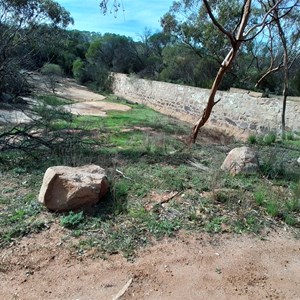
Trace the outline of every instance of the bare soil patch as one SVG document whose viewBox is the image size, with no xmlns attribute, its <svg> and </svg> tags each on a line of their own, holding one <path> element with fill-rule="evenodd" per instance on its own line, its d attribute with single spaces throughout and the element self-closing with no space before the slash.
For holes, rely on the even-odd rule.
<svg viewBox="0 0 300 300">
<path fill-rule="evenodd" d="M 78 102 L 87 101 L 100 101 L 105 99 L 105 96 L 90 91 L 87 87 L 77 84 L 75 80 L 70 78 L 61 78 L 57 83 L 55 87 L 56 94 L 61 97 L 74 100 Z M 28 79 L 31 84 L 35 87 L 37 93 L 52 93 L 46 83 L 49 81 L 46 77 L 38 73 L 32 73 Z"/>
<path fill-rule="evenodd" d="M 10 247 L 1 251 L 1 259 L 0 286 L 2 299 L 105 299 L 113 299 L 127 282 L 132 279 L 131 284 L 121 299 L 300 299 L 300 242 L 282 229 L 267 234 L 263 240 L 256 236 L 245 236 L 219 235 L 212 237 L 206 234 L 197 234 L 188 236 L 182 233 L 177 239 L 165 239 L 152 246 L 140 250 L 134 262 L 129 262 L 120 255 L 110 255 L 105 260 L 92 250 L 80 256 L 71 248 L 72 241 L 67 231 L 54 224 L 47 231 L 24 238 Z"/>
<path fill-rule="evenodd" d="M 90 91 L 85 87 L 77 84 L 74 80 L 70 79 L 64 79 L 57 89 L 57 95 L 75 101 L 76 103 L 69 105 L 65 105 L 64 108 L 74 114 L 83 115 L 104 116 L 106 115 L 106 111 L 111 110 L 126 111 L 130 110 L 130 107 L 123 104 L 113 103 L 105 101 L 105 96 Z"/>
<path fill-rule="evenodd" d="M 63 79 L 57 88 L 57 92 L 58 96 L 59 96 L 79 102 L 88 101 L 100 101 L 105 99 L 105 96 L 95 93 L 89 90 L 84 86 L 78 84 L 72 79 Z"/>
<path fill-rule="evenodd" d="M 122 104 L 113 103 L 102 101 L 96 102 L 92 101 L 94 102 L 81 102 L 69 105 L 64 106 L 65 109 L 73 114 L 84 115 L 100 116 L 104 116 L 106 115 L 106 111 L 111 110 L 126 111 L 130 110 L 130 107 Z"/>
<path fill-rule="evenodd" d="M 111 110 L 126 111 L 130 110 L 129 106 L 122 104 L 107 102 L 105 100 L 105 96 L 90 91 L 84 86 L 77 84 L 74 80 L 70 79 L 64 79 L 57 85 L 56 94 L 57 96 L 75 101 L 76 103 L 69 105 L 65 105 L 64 108 L 74 114 L 78 115 L 105 116 L 107 111 Z M 23 111 L 7 109 L 0 109 L 0 123 L 26 123 L 32 121 L 32 116 L 27 114 Z M 43 92 L 50 93 L 49 89 L 45 85 L 40 75 L 33 75 L 32 80 L 37 87 L 38 93 Z M 27 100 L 31 101 L 33 100 L 28 98 Z"/>
</svg>

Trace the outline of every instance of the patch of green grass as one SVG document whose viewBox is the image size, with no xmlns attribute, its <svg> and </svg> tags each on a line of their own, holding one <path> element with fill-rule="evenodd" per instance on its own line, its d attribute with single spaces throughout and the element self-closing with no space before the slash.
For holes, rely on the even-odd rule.
<svg viewBox="0 0 300 300">
<path fill-rule="evenodd" d="M 18 222 L 12 225 L 7 226 L 7 223 L 4 229 L 3 227 L 0 232 L 0 248 L 3 247 L 9 243 L 13 240 L 27 235 L 31 233 L 37 233 L 48 228 L 45 221 L 43 220 L 35 220 L 31 218 L 26 222 Z"/>
<path fill-rule="evenodd" d="M 279 181 L 280 180 L 287 183 L 292 182 L 298 182 L 300 179 L 300 170 L 295 166 L 296 161 L 300 154 L 299 150 L 300 148 L 286 147 L 285 144 L 279 142 L 274 145 L 263 147 L 258 149 L 259 153 L 260 167 L 261 175 L 271 180 Z"/>
<path fill-rule="evenodd" d="M 58 106 L 70 104 L 74 103 L 74 101 L 67 99 L 63 98 L 53 95 L 42 95 L 37 97 L 39 101 L 40 101 L 44 104 L 52 106 Z"/>
<path fill-rule="evenodd" d="M 114 147 L 116 147 L 124 149 L 130 149 L 136 147 L 141 147 L 143 140 L 144 135 L 142 131 L 133 130 L 135 131 L 125 132 L 118 132 L 109 136 L 109 141 Z"/>
<path fill-rule="evenodd" d="M 45 221 L 40 219 L 40 216 L 43 210 L 41 205 L 37 201 L 35 193 L 29 192 L 26 194 L 21 195 L 17 188 L 24 188 L 27 184 L 25 178 L 28 179 L 29 174 L 24 174 L 20 175 L 15 175 L 14 179 L 15 189 L 6 189 L 6 192 L 0 198 L 0 247 L 5 245 L 15 238 L 21 237 L 33 232 L 38 232 L 46 228 Z M 35 189 L 37 187 L 33 185 L 27 187 Z"/>
<path fill-rule="evenodd" d="M 286 205 L 287 210 L 290 212 L 294 212 L 299 213 L 300 211 L 300 198 L 292 198 L 287 201 L 285 205 Z"/>
<path fill-rule="evenodd" d="M 295 149 L 299 154 L 300 144 L 300 138 L 298 135 L 297 137 L 293 136 L 295 137 L 291 140 L 289 139 L 283 139 L 282 142 L 283 146 L 285 146 L 289 149 L 287 150 L 291 150 Z"/>
<path fill-rule="evenodd" d="M 76 238 L 80 237 L 81 235 L 82 237 L 83 231 L 82 229 L 74 229 L 73 231 L 72 229 L 71 235 Z"/>
<path fill-rule="evenodd" d="M 114 214 L 118 215 L 119 214 L 127 211 L 127 200 L 129 188 L 130 183 L 124 180 L 120 180 L 122 181 L 118 181 L 113 184 L 111 189 L 112 191 L 112 203 L 113 207 L 112 209 Z"/>
<path fill-rule="evenodd" d="M 275 200 L 270 200 L 268 201 L 267 201 L 265 205 L 267 213 L 273 217 L 275 217 L 279 216 L 280 211 L 280 207 L 278 202 Z"/>
<path fill-rule="evenodd" d="M 213 200 L 217 202 L 224 203 L 229 203 L 231 201 L 233 194 L 227 191 L 221 190 L 217 190 L 219 191 L 214 191 L 213 194 Z"/>
<path fill-rule="evenodd" d="M 249 144 L 257 144 L 258 141 L 256 135 L 249 135 L 248 139 L 247 140 Z"/>
<path fill-rule="evenodd" d="M 270 145 L 275 143 L 277 136 L 275 132 L 271 132 L 269 133 L 265 135 L 264 135 L 263 139 L 263 143 L 266 145 Z"/>
<path fill-rule="evenodd" d="M 291 131 L 287 131 L 289 132 L 284 132 L 282 136 L 282 140 L 285 141 L 293 143 L 293 141 L 297 141 L 297 138 L 299 141 L 299 138 L 297 134 Z"/>
<path fill-rule="evenodd" d="M 174 236 L 175 232 L 179 230 L 180 229 L 182 224 L 181 223 L 180 219 L 176 219 L 168 220 L 169 219 L 158 220 L 152 219 L 150 222 L 146 223 L 146 225 L 150 233 L 154 235 L 156 238 L 160 238 L 166 236 L 170 237 Z"/>
<path fill-rule="evenodd" d="M 189 128 L 181 122 L 159 113 L 143 105 L 139 104 L 129 104 L 132 109 L 126 112 L 110 111 L 107 113 L 109 118 L 103 118 L 103 123 L 104 127 L 114 131 L 119 131 L 123 128 L 131 128 L 135 126 L 145 130 L 145 128 L 150 128 L 155 131 L 160 132 L 164 132 L 168 134 L 186 134 L 189 132 Z"/>
<path fill-rule="evenodd" d="M 254 195 L 255 202 L 259 205 L 262 206 L 265 202 L 267 198 L 267 191 L 261 187 L 255 190 L 253 195 Z"/>
<path fill-rule="evenodd" d="M 219 217 L 221 216 L 215 216 L 217 217 L 213 217 L 206 225 L 205 228 L 208 233 L 219 233 L 223 231 L 223 229 L 222 225 L 226 225 L 227 221 L 227 217 L 225 216 Z"/>
<path fill-rule="evenodd" d="M 296 217 L 290 214 L 286 214 L 284 218 L 285 223 L 290 226 L 295 226 L 299 225 L 299 222 Z"/>
<path fill-rule="evenodd" d="M 66 215 L 61 217 L 60 219 L 60 223 L 63 227 L 71 229 L 73 229 L 77 228 L 80 224 L 84 222 L 84 218 L 85 219 L 82 211 L 77 213 L 71 211 Z"/>
<path fill-rule="evenodd" d="M 269 161 L 265 161 L 261 164 L 260 165 L 260 170 L 262 174 L 268 178 L 272 178 L 273 179 L 277 178 L 281 178 L 285 176 L 285 170 L 283 165 L 281 162 L 275 163 L 274 161 L 268 160 Z"/>
<path fill-rule="evenodd" d="M 144 127 L 153 121 L 150 121 L 160 114 L 144 106 L 135 104 L 128 112 L 111 111 L 107 112 L 108 118 L 103 118 L 103 122 L 105 127 L 111 130 L 119 130 L 123 128 L 138 126 Z"/>
<path fill-rule="evenodd" d="M 246 232 L 258 234 L 263 226 L 262 221 L 258 214 L 253 212 L 247 214 L 241 218 L 238 219 L 234 222 L 233 227 L 234 232 L 241 234 L 242 233 Z"/>
<path fill-rule="evenodd" d="M 293 194 L 294 199 L 296 199 L 300 200 L 300 179 L 299 181 L 291 185 L 291 189 Z"/>
<path fill-rule="evenodd" d="M 253 195 L 256 203 L 260 206 L 265 208 L 267 214 L 274 218 L 279 218 L 286 222 L 288 225 L 295 226 L 300 222 L 297 219 L 297 215 L 300 211 L 300 201 L 297 197 L 297 191 L 295 194 L 287 195 L 282 191 L 278 191 L 278 188 L 269 186 L 265 184 L 266 185 L 262 185 L 256 189 Z M 298 185 L 292 185 L 296 187 Z"/>
</svg>

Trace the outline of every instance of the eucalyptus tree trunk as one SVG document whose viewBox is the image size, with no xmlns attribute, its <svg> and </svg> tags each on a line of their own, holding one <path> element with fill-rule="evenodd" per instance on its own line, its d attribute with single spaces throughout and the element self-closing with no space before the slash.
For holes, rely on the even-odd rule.
<svg viewBox="0 0 300 300">
<path fill-rule="evenodd" d="M 283 90 L 282 94 L 283 96 L 282 113 L 281 117 L 282 135 L 283 137 L 285 133 L 286 123 L 286 117 L 285 119 L 286 111 L 287 100 L 289 89 L 289 74 L 288 57 L 287 40 L 285 34 L 281 25 L 279 15 L 278 17 L 278 12 L 276 9 L 275 13 L 276 17 L 275 21 L 278 28 L 279 35 L 282 43 L 283 49 L 283 65 L 284 73 Z"/>
<path fill-rule="evenodd" d="M 288 68 L 284 67 L 284 74 L 283 91 L 283 98 L 282 111 L 281 120 L 282 132 L 282 136 L 283 138 L 285 134 L 286 124 L 286 111 L 287 101 L 289 86 L 289 72 Z M 286 54 L 284 54 L 284 57 L 286 57 Z M 284 60 L 286 60 L 285 58 Z"/>
<path fill-rule="evenodd" d="M 203 0 L 208 13 L 212 21 L 217 28 L 227 36 L 231 43 L 231 49 L 223 61 L 216 76 L 212 86 L 210 92 L 207 104 L 204 110 L 200 119 L 195 123 L 190 136 L 189 143 L 195 143 L 197 137 L 199 132 L 200 128 L 203 127 L 208 120 L 212 112 L 213 107 L 221 100 L 215 101 L 215 96 L 218 89 L 221 83 L 226 72 L 230 69 L 235 58 L 241 45 L 244 40 L 244 32 L 248 22 L 251 11 L 251 7 L 252 1 L 248 0 L 244 1 L 244 4 L 240 22 L 236 36 L 232 33 L 224 29 L 221 25 L 215 18 L 207 1 Z"/>
</svg>

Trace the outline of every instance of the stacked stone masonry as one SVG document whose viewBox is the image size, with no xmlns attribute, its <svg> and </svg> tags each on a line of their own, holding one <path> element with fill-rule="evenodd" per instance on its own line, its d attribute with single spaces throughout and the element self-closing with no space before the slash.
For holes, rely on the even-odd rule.
<svg viewBox="0 0 300 300">
<path fill-rule="evenodd" d="M 208 99 L 209 91 L 210 90 L 187 86 L 156 81 L 140 79 L 123 74 L 114 74 L 114 82 L 113 91 L 117 95 L 138 103 L 144 104 L 163 113 L 173 116 L 185 121 L 194 123 L 201 115 Z M 271 131 L 281 132 L 281 126 L 282 100 L 274 98 L 267 98 L 257 97 L 259 93 L 254 93 L 246 91 L 234 90 L 236 92 L 219 91 L 216 95 L 216 100 L 222 99 L 214 108 L 210 119 L 207 125 L 217 127 L 225 131 L 237 133 L 246 136 L 251 133 L 262 134 Z M 286 123 L 287 129 L 296 132 L 300 132 L 300 101 L 288 101 L 286 112 Z"/>
</svg>

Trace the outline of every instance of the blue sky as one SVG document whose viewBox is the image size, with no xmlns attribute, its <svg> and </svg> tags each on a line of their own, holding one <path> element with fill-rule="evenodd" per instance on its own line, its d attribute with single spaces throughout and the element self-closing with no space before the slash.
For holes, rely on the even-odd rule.
<svg viewBox="0 0 300 300">
<path fill-rule="evenodd" d="M 116 17 L 108 12 L 105 16 L 100 12 L 99 1 L 95 0 L 74 1 L 70 0 L 55 0 L 61 5 L 69 11 L 75 22 L 74 26 L 68 27 L 71 29 L 85 30 L 90 31 L 99 32 L 103 34 L 107 32 L 119 34 L 133 37 L 134 39 L 138 39 L 139 34 L 143 34 L 145 28 L 151 29 L 152 33 L 161 30 L 160 23 L 160 19 L 169 9 L 173 2 L 173 0 L 124 0 L 122 1 L 125 12 L 123 12 L 121 8 Z M 113 0 L 111 0 L 109 5 L 113 3 Z"/>
</svg>

